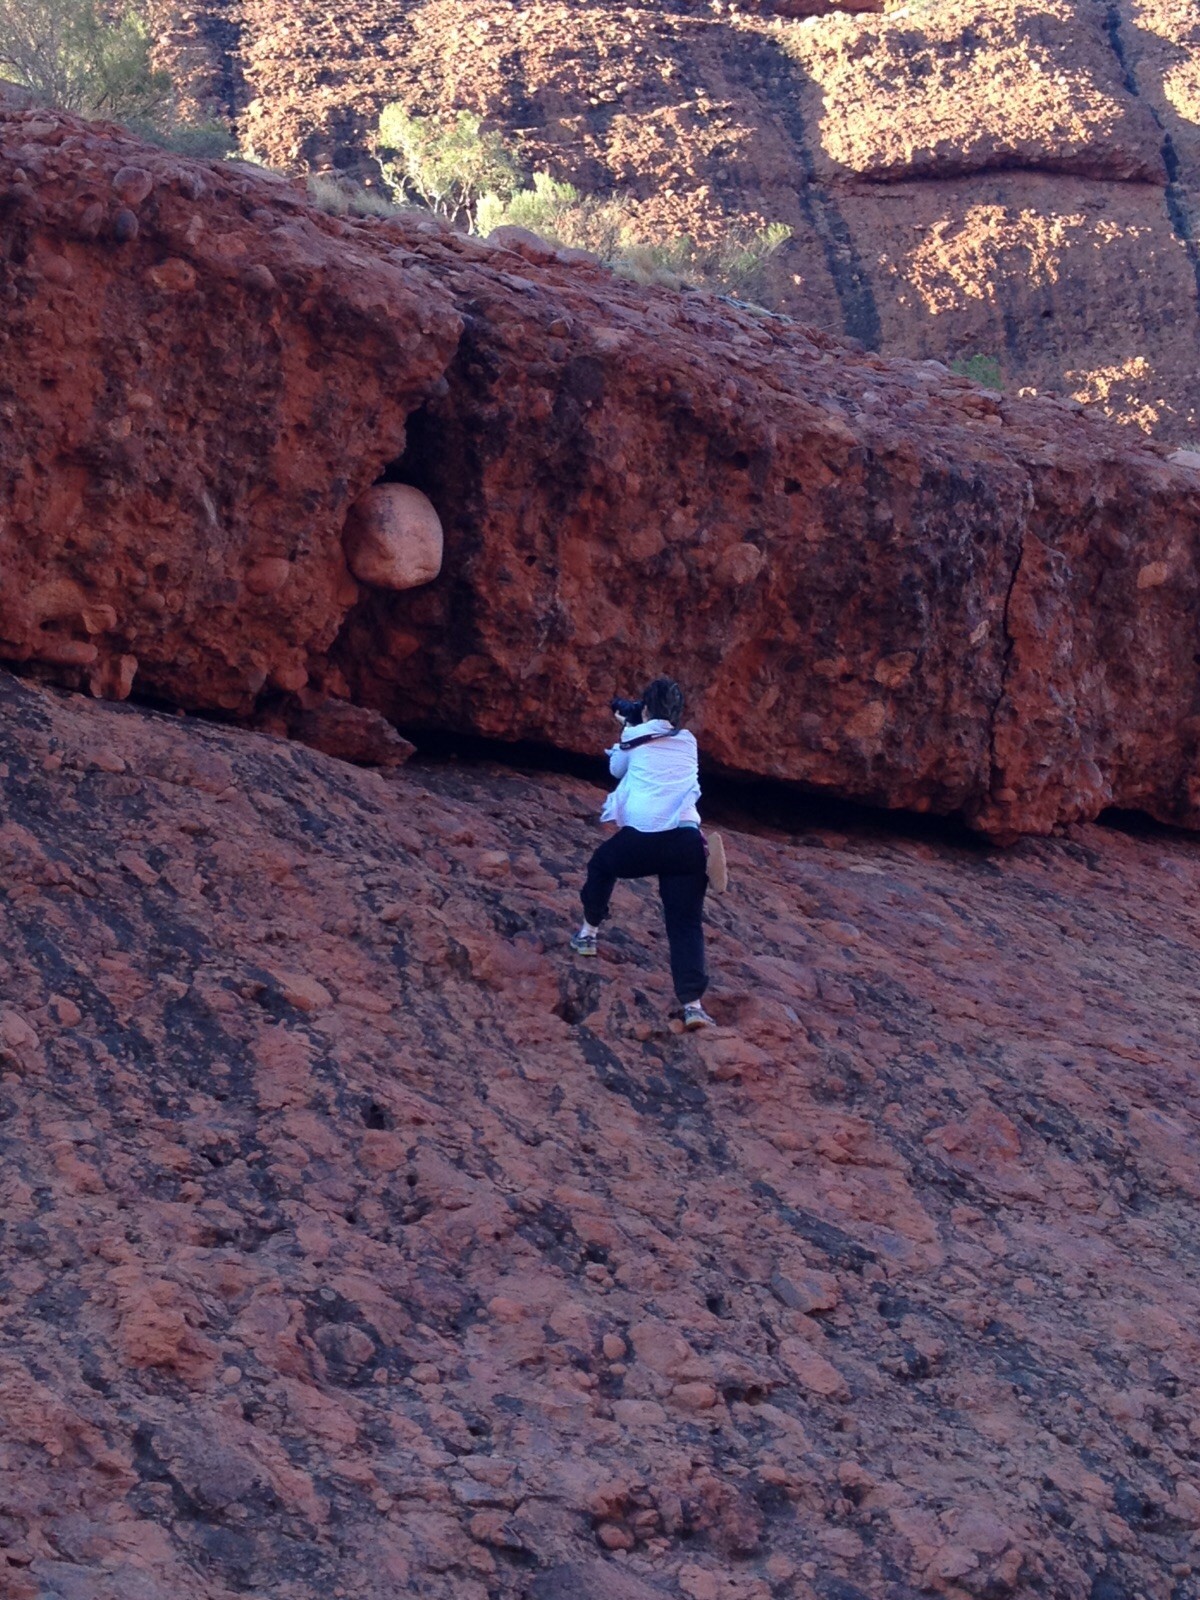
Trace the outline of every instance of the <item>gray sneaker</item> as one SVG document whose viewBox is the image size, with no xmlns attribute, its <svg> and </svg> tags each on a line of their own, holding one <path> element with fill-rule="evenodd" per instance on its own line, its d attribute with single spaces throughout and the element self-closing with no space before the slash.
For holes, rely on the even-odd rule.
<svg viewBox="0 0 1200 1600">
<path fill-rule="evenodd" d="M 697 1000 L 683 1005 L 683 1025 L 689 1031 L 717 1026 L 716 1022 L 706 1011 L 701 1001 Z"/>
<path fill-rule="evenodd" d="M 575 954 L 585 957 L 597 957 L 597 938 L 595 934 L 579 931 L 570 938 L 570 948 Z"/>
</svg>

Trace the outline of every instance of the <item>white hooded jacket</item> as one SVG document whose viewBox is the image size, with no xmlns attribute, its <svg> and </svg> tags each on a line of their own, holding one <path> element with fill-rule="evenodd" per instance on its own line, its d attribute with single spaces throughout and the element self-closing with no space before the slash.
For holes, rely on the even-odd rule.
<svg viewBox="0 0 1200 1600">
<path fill-rule="evenodd" d="M 670 722 L 658 718 L 624 730 L 622 741 L 608 750 L 610 773 L 620 780 L 616 789 L 607 797 L 600 820 L 634 828 L 643 833 L 664 832 L 686 824 L 698 825 L 700 820 L 696 805 L 701 793 L 698 777 L 698 748 L 694 735 L 688 730 L 673 731 Z"/>
</svg>

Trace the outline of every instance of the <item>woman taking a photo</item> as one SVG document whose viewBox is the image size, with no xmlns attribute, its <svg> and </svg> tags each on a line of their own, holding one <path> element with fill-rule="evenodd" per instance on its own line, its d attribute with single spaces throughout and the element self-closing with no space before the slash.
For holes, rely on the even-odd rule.
<svg viewBox="0 0 1200 1600">
<path fill-rule="evenodd" d="M 572 950 L 581 957 L 596 957 L 598 931 L 608 915 L 611 896 L 616 880 L 657 875 L 670 953 L 671 972 L 686 1029 L 699 1029 L 716 1025 L 701 1002 L 708 985 L 701 914 L 710 876 L 696 803 L 700 796 L 697 743 L 692 733 L 682 727 L 684 697 L 676 681 L 662 676 L 648 685 L 640 702 L 614 700 L 612 706 L 623 731 L 619 742 L 608 750 L 610 773 L 620 781 L 601 811 L 601 821 L 618 823 L 618 831 L 593 853 L 582 892 L 584 923 L 570 941 Z"/>
</svg>

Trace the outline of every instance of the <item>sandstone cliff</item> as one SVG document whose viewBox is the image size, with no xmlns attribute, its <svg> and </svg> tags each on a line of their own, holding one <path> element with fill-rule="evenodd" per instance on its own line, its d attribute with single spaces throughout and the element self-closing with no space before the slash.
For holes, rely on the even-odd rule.
<svg viewBox="0 0 1200 1600">
<path fill-rule="evenodd" d="M 1197 854 L 1190 840 L 1089 829 L 994 857 L 928 840 L 807 826 L 729 834 L 736 890 L 709 908 L 718 1032 L 697 1042 L 667 1028 L 668 981 L 653 895 L 627 889 L 600 962 L 573 969 L 564 942 L 600 792 L 573 779 L 431 764 L 384 779 L 279 741 L 54 693 L 0 677 L 3 992 L 0 996 L 0 1588 L 9 1600 L 328 1600 L 880 1600 L 1051 1595 L 1181 1600 L 1200 1539 L 1198 1340 Z"/>
<path fill-rule="evenodd" d="M 396 97 L 422 113 L 473 107 L 518 140 L 531 168 L 544 167 L 590 191 L 628 193 L 649 233 L 709 235 L 741 217 L 789 223 L 795 239 L 780 260 L 772 293 L 797 314 L 890 353 L 949 360 L 983 354 L 998 363 L 1008 389 L 1029 385 L 1075 395 L 1111 415 L 1184 442 L 1200 436 L 1200 387 L 1196 375 L 1200 288 L 1200 21 L 1190 0 L 942 0 L 907 6 L 768 3 L 742 9 L 677 0 L 408 0 L 395 4 L 203 0 L 185 9 L 164 0 L 162 54 L 201 107 L 231 119 L 255 150 L 286 167 L 331 165 L 363 173 L 379 106 Z"/>
<path fill-rule="evenodd" d="M 1195 827 L 1199 821 L 1196 643 L 1200 474 L 1150 445 L 1045 402 L 1003 400 L 942 369 L 852 353 L 830 337 L 703 296 L 643 290 L 538 248 L 515 254 L 412 219 L 351 224 L 313 212 L 289 184 L 236 167 L 185 162 L 73 119 L 15 110 L 0 117 L 2 222 L 0 656 L 110 698 L 134 692 L 193 709 L 289 721 L 350 700 L 397 723 L 595 751 L 609 732 L 605 702 L 668 665 L 687 685 L 707 756 L 730 772 L 784 778 L 874 804 L 954 813 L 998 837 L 1038 831 L 1118 805 Z M 353 581 L 342 544 L 352 506 L 381 477 L 425 491 L 444 526 L 444 568 L 433 583 L 400 595 Z"/>
</svg>

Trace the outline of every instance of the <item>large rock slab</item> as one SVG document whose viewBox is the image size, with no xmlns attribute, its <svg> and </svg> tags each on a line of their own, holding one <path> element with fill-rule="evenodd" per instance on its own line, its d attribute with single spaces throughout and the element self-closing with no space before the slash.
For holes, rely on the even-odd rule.
<svg viewBox="0 0 1200 1600">
<path fill-rule="evenodd" d="M 712 1600 L 1134 1594 L 1168 1600 L 1200 1527 L 1193 1461 L 1200 1424 L 1200 1023 L 1195 1002 L 1200 854 L 1194 839 L 1088 827 L 999 854 L 873 828 L 726 826 L 738 887 L 711 911 L 712 1036 L 675 1033 L 656 898 L 620 888 L 614 936 L 582 973 L 565 948 L 600 791 L 575 779 L 427 760 L 387 779 L 261 736 L 1 680 L 0 1193 L 4 1266 L 0 1350 L 0 1589 L 8 1600 L 329 1600 Z"/>
<path fill-rule="evenodd" d="M 560 334 L 542 339 L 543 305 L 523 294 L 472 324 L 441 395 L 413 426 L 411 464 L 446 524 L 447 578 L 409 596 L 367 598 L 351 614 L 334 655 L 357 695 L 402 723 L 594 751 L 607 739 L 607 701 L 666 669 L 684 681 L 707 758 L 731 772 L 787 779 L 875 804 L 964 814 L 975 826 L 1004 837 L 1130 804 L 1193 827 L 1200 817 L 1189 783 L 1196 764 L 1194 610 L 1198 596 L 1200 477 L 1056 404 L 1009 401 L 938 369 L 852 356 L 819 336 L 713 302 L 657 296 L 559 276 L 554 291 Z M 555 272 L 542 255 L 512 270 L 531 284 L 548 285 Z"/>
<path fill-rule="evenodd" d="M 0 218 L 4 315 L 0 327 L 0 515 L 3 531 L 0 656 L 69 672 L 101 694 L 145 692 L 193 707 L 247 712 L 263 690 L 295 691 L 306 679 L 313 651 L 331 642 L 357 590 L 343 558 L 341 538 L 349 507 L 403 448 L 405 420 L 438 380 L 457 341 L 460 319 L 443 292 L 408 275 L 382 250 L 364 255 L 332 218 L 317 226 L 290 184 L 225 164 L 181 161 L 112 129 L 0 105 Z"/>
<path fill-rule="evenodd" d="M 493 247 L 412 218 L 351 224 L 312 212 L 285 182 L 174 159 L 76 121 L 20 111 L 0 120 L 4 224 L 0 469 L 0 655 L 101 695 L 139 693 L 297 728 L 329 698 L 352 699 L 400 724 L 595 751 L 608 736 L 606 701 L 666 669 L 684 681 L 707 759 L 734 774 L 784 779 L 871 804 L 962 815 L 1003 838 L 1129 805 L 1198 826 L 1195 616 L 1199 596 L 1200 478 L 1189 466 L 1053 403 L 1003 399 L 943 369 L 854 353 L 834 338 L 709 297 L 642 288 L 540 246 Z M 406 593 L 356 584 L 343 555 L 349 510 L 382 472 L 410 487 L 444 538 L 444 570 Z"/>
</svg>

